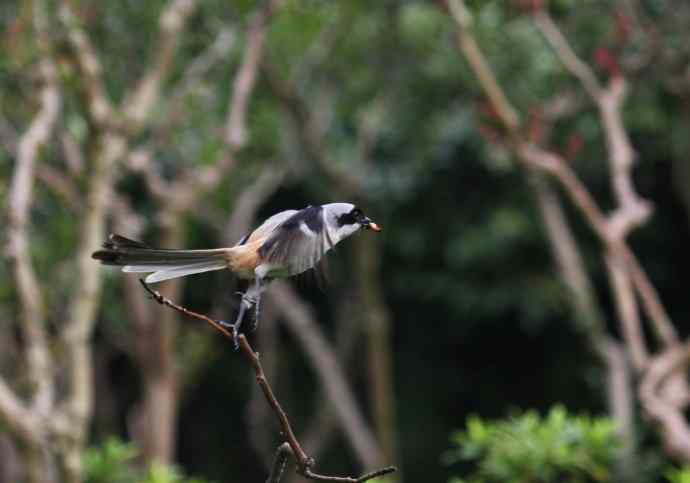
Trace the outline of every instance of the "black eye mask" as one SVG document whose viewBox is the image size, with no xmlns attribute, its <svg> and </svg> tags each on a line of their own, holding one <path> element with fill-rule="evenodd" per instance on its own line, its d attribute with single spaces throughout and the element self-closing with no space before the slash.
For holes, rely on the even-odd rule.
<svg viewBox="0 0 690 483">
<path fill-rule="evenodd" d="M 362 211 L 356 208 L 349 213 L 344 214 L 337 217 L 337 221 L 339 226 L 350 225 L 357 223 L 364 218 Z"/>
</svg>

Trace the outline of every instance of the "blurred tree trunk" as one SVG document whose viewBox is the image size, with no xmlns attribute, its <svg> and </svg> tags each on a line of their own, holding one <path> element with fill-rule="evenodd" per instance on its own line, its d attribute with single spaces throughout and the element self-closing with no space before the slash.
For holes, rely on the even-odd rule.
<svg viewBox="0 0 690 483">
<path fill-rule="evenodd" d="M 400 460 L 397 456 L 395 413 L 395 392 L 393 383 L 394 379 L 392 364 L 393 354 L 390 342 L 390 332 L 391 318 L 384 299 L 380 279 L 380 241 L 370 234 L 370 232 L 356 238 L 355 257 L 355 273 L 359 294 L 363 309 L 360 315 L 363 332 L 367 334 L 368 354 L 368 368 L 370 395 L 370 401 L 373 411 L 375 429 L 379 439 L 385 463 L 397 463 L 399 470 L 395 475 L 388 478 L 395 480 L 400 478 Z"/>
<path fill-rule="evenodd" d="M 560 199 L 548 180 L 542 174 L 528 169 L 529 185 L 534 192 L 552 254 L 562 281 L 569 291 L 573 314 L 579 330 L 587 340 L 592 350 L 604 367 L 607 374 L 606 398 L 611 416 L 616 422 L 622 443 L 619 452 L 617 471 L 620 481 L 635 481 L 637 462 L 636 456 L 638 439 L 634 418 L 634 396 L 632 388 L 631 370 L 623 347 L 606 333 L 605 320 L 576 241 L 570 229 L 570 225 L 562 209 Z"/>
<path fill-rule="evenodd" d="M 142 375 L 142 398 L 137 407 L 135 436 L 141 449 L 141 455 L 144 461 L 170 464 L 174 461 L 177 421 L 178 395 L 178 371 L 176 365 L 175 341 L 179 322 L 177 313 L 161 305 L 148 307 L 145 315 L 140 315 L 135 323 L 136 331 L 136 355 Z M 163 228 L 160 246 L 164 248 L 177 248 L 184 246 L 181 223 L 171 214 L 170 223 Z M 159 290 L 164 296 L 178 301 L 182 291 L 183 283 L 181 279 L 175 279 L 164 282 Z M 138 292 L 135 297 L 145 298 L 138 282 L 132 279 L 130 289 Z"/>
</svg>

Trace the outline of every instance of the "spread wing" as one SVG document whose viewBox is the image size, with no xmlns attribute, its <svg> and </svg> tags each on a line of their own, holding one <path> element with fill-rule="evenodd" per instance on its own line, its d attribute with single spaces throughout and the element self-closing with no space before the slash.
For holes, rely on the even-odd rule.
<svg viewBox="0 0 690 483">
<path fill-rule="evenodd" d="M 266 262 L 287 268 L 290 275 L 295 275 L 315 267 L 324 254 L 334 246 L 325 225 L 322 206 L 310 206 L 295 213 L 277 226 L 259 248 L 259 254 Z"/>
<path fill-rule="evenodd" d="M 298 213 L 298 210 L 287 210 L 282 212 L 281 212 L 274 215 L 265 220 L 263 224 L 258 227 L 252 232 L 243 237 L 236 245 L 243 245 L 259 239 L 267 237 L 270 233 L 296 213 Z"/>
</svg>

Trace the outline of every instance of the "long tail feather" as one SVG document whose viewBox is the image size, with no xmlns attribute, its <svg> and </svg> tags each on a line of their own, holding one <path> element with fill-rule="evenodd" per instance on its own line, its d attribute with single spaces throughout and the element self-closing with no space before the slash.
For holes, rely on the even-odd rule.
<svg viewBox="0 0 690 483">
<path fill-rule="evenodd" d="M 192 250 L 157 249 L 113 233 L 104 245 L 103 249 L 93 253 L 92 258 L 99 260 L 105 265 L 123 266 L 123 272 L 152 273 L 145 279 L 148 284 L 192 274 L 227 268 L 227 249 Z"/>
</svg>

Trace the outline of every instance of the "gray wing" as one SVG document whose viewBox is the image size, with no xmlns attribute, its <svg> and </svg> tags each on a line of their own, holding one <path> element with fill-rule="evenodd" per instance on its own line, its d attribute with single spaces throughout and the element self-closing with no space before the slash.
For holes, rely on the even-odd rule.
<svg viewBox="0 0 690 483">
<path fill-rule="evenodd" d="M 297 210 L 287 210 L 282 212 L 277 213 L 265 220 L 263 224 L 258 227 L 252 232 L 243 237 L 236 245 L 242 245 L 267 236 L 281 224 L 299 211 Z"/>
<path fill-rule="evenodd" d="M 287 268 L 290 275 L 295 275 L 315 267 L 318 262 L 333 245 L 325 225 L 322 206 L 310 206 L 295 213 L 276 227 L 259 249 L 260 256 L 269 263 Z"/>
</svg>

